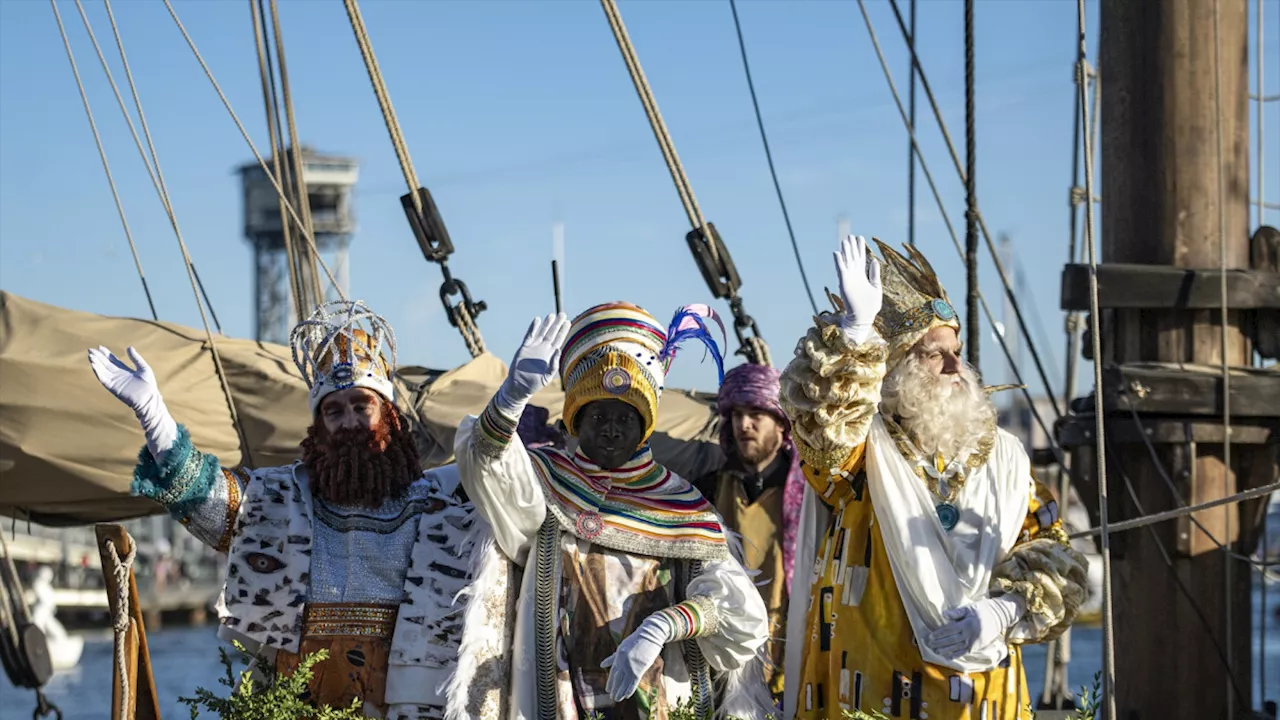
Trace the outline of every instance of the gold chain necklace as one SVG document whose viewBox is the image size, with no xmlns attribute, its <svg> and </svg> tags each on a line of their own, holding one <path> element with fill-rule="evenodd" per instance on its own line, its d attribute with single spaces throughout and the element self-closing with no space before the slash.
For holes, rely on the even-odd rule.
<svg viewBox="0 0 1280 720">
<path fill-rule="evenodd" d="M 952 503 L 958 496 L 967 481 L 969 472 L 983 466 L 995 445 L 995 430 L 994 426 L 983 433 L 974 452 L 970 453 L 962 464 L 954 460 L 946 464 L 940 453 L 927 462 L 902 428 L 891 418 L 883 416 L 886 427 L 898 450 L 904 459 L 913 464 L 913 469 L 918 478 L 923 482 L 932 494 L 946 504 Z M 926 463 L 936 471 L 932 473 L 925 468 Z M 945 488 L 940 486 L 945 482 Z"/>
</svg>

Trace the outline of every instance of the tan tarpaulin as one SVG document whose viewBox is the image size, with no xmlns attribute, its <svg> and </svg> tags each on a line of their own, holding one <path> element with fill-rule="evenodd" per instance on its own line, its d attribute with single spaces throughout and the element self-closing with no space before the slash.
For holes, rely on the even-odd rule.
<svg viewBox="0 0 1280 720">
<path fill-rule="evenodd" d="M 274 465 L 292 461 L 309 422 L 305 388 L 286 347 L 241 339 L 215 338 L 237 410 L 248 441 L 250 456 L 244 458 L 203 331 L 168 323 L 101 316 L 57 308 L 0 291 L 0 514 L 57 524 L 115 521 L 157 512 L 156 504 L 128 496 L 128 487 L 142 439 L 134 414 L 98 385 L 86 360 L 86 348 L 104 345 L 123 357 L 126 346 L 134 345 L 154 369 L 172 415 L 190 430 L 194 443 L 226 464 Z M 435 466 L 449 461 L 456 426 L 464 415 L 479 413 L 505 377 L 505 363 L 486 354 L 420 388 L 411 375 L 400 383 L 404 409 L 416 408 L 424 461 Z M 692 477 L 715 466 L 721 456 L 714 442 L 714 414 L 706 401 L 671 389 L 664 395 L 654 447 L 659 459 L 681 474 Z M 563 398 L 557 383 L 534 399 L 558 418 Z"/>
</svg>

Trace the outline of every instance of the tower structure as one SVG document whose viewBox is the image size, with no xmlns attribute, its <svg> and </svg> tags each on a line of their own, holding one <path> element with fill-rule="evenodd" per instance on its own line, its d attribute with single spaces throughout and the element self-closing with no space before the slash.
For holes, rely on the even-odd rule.
<svg viewBox="0 0 1280 720">
<path fill-rule="evenodd" d="M 290 287 L 290 261 L 285 240 L 285 220 L 293 220 L 283 211 L 275 186 L 259 164 L 251 163 L 239 167 L 244 197 L 244 234 L 253 250 L 255 309 L 255 336 L 258 341 L 283 343 L 299 316 Z M 344 294 L 349 290 L 348 248 L 356 229 L 353 196 L 353 189 L 358 177 L 358 162 L 352 158 L 320 154 L 304 145 L 301 149 L 302 178 L 309 205 L 314 237 L 319 252 Z M 339 294 L 325 274 L 320 274 L 323 299 L 335 299 Z M 293 245 L 300 249 L 307 242 L 292 224 Z M 281 167 L 293 167 L 288 158 L 282 158 Z M 267 159 L 267 167 L 274 167 L 273 159 Z"/>
</svg>

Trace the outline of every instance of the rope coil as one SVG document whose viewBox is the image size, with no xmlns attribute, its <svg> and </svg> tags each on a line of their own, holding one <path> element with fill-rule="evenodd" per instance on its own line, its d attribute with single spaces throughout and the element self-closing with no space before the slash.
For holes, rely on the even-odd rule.
<svg viewBox="0 0 1280 720">
<path fill-rule="evenodd" d="M 132 545 L 124 558 L 120 557 L 113 541 L 108 539 L 103 542 L 111 563 L 110 571 L 116 584 L 116 604 L 112 618 L 114 637 L 116 670 L 119 677 L 119 688 L 121 699 L 119 720 L 129 720 L 129 691 L 128 670 L 125 647 L 127 636 L 133 622 L 129 605 L 130 593 L 130 577 L 137 550 L 136 544 Z"/>
</svg>

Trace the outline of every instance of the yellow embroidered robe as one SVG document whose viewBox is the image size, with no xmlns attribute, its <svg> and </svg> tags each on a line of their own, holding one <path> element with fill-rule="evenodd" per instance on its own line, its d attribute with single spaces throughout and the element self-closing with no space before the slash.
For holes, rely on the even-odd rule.
<svg viewBox="0 0 1280 720">
<path fill-rule="evenodd" d="M 1027 720 L 1029 699 L 1018 644 L 1013 644 L 1006 666 L 968 675 L 923 662 L 878 528 L 863 469 L 867 432 L 879 402 L 879 385 L 884 372 L 884 344 L 875 336 L 854 348 L 825 315 L 800 344 L 796 358 L 783 374 L 783 406 L 791 416 L 811 493 L 805 502 L 820 502 L 830 514 L 830 522 L 819 527 L 809 592 L 802 596 L 799 549 L 792 597 L 805 604 L 802 627 L 796 628 L 797 609 L 793 606 L 789 630 L 788 657 L 800 647 L 795 675 L 789 660 L 786 717 L 807 720 L 840 717 L 843 711 L 856 709 L 915 720 Z M 991 591 L 1022 594 L 1027 609 L 1014 642 L 1045 642 L 1066 630 L 1085 597 L 1086 570 L 1083 558 L 1070 549 L 1057 515 L 1057 505 L 1043 487 L 1028 477 L 1029 509 L 1019 541 L 992 571 Z"/>
</svg>

